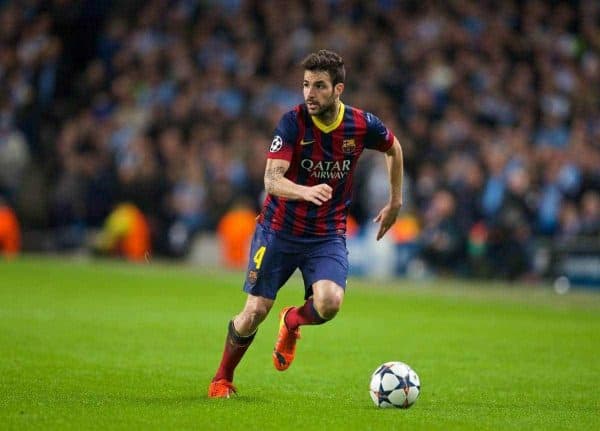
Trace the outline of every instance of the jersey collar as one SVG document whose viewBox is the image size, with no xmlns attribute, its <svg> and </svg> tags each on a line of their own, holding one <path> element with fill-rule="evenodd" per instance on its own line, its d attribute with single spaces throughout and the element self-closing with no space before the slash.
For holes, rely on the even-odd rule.
<svg viewBox="0 0 600 431">
<path fill-rule="evenodd" d="M 340 100 L 340 108 L 337 116 L 335 121 L 328 125 L 326 125 L 322 122 L 316 117 L 311 115 L 312 120 L 315 125 L 324 133 L 328 133 L 336 129 L 341 123 L 343 119 L 345 111 L 345 106 Z"/>
</svg>

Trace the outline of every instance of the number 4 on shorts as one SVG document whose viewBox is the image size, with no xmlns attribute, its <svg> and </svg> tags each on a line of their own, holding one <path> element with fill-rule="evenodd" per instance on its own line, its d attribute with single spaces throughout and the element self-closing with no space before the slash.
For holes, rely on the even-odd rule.
<svg viewBox="0 0 600 431">
<path fill-rule="evenodd" d="M 256 269 L 259 270 L 261 266 L 264 255 L 266 250 L 266 246 L 261 246 L 254 255 L 253 260 L 255 264 Z"/>
</svg>

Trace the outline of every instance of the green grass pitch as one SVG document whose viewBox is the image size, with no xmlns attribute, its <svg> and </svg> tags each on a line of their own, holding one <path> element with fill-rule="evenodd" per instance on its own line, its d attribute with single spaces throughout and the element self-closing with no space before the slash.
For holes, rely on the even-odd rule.
<svg viewBox="0 0 600 431">
<path fill-rule="evenodd" d="M 278 311 L 284 305 L 302 303 L 301 280 L 295 276 L 281 292 L 273 311 L 261 327 L 254 342 L 235 374 L 240 396 L 225 401 L 206 398 L 207 386 L 220 360 L 228 320 L 242 307 L 245 297 L 240 288 L 244 274 L 192 268 L 173 264 L 134 265 L 109 261 L 78 262 L 38 257 L 24 257 L 10 262 L 0 261 L 0 429 L 28 430 L 132 429 L 259 430 L 600 430 L 600 293 L 587 291 L 558 296 L 550 288 L 438 280 L 418 284 L 404 280 L 382 283 L 351 279 L 342 311 L 334 321 L 320 327 L 304 327 L 293 367 L 281 373 L 272 368 L 271 353 L 276 336 Z M 380 363 L 392 360 L 405 361 L 416 370 L 422 381 L 421 396 L 410 410 L 377 409 L 367 393 L 370 374 Z"/>
</svg>

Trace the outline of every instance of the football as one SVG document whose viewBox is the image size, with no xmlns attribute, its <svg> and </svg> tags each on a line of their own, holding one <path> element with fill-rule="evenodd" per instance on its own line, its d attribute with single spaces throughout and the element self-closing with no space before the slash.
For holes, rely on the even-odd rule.
<svg viewBox="0 0 600 431">
<path fill-rule="evenodd" d="M 408 408 L 414 404 L 418 397 L 420 392 L 420 379 L 414 370 L 408 365 L 402 362 L 395 361 L 393 362 L 387 362 L 379 366 L 372 374 L 369 389 L 371 398 L 377 407 L 384 408 L 392 407 L 401 408 Z"/>
</svg>

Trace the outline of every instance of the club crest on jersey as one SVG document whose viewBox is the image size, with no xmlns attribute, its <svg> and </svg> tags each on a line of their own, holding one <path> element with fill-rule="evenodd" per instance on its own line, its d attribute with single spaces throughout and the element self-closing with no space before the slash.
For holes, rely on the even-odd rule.
<svg viewBox="0 0 600 431">
<path fill-rule="evenodd" d="M 274 153 L 280 151 L 283 145 L 283 143 L 282 138 L 278 135 L 276 135 L 272 141 L 270 148 L 270 152 Z"/>
<path fill-rule="evenodd" d="M 247 279 L 249 283 L 249 284 L 254 285 L 257 281 L 258 276 L 258 272 L 254 270 L 250 270 L 248 273 Z"/>
<path fill-rule="evenodd" d="M 346 154 L 353 154 L 356 148 L 356 144 L 354 139 L 346 139 L 342 141 L 342 151 Z"/>
</svg>

